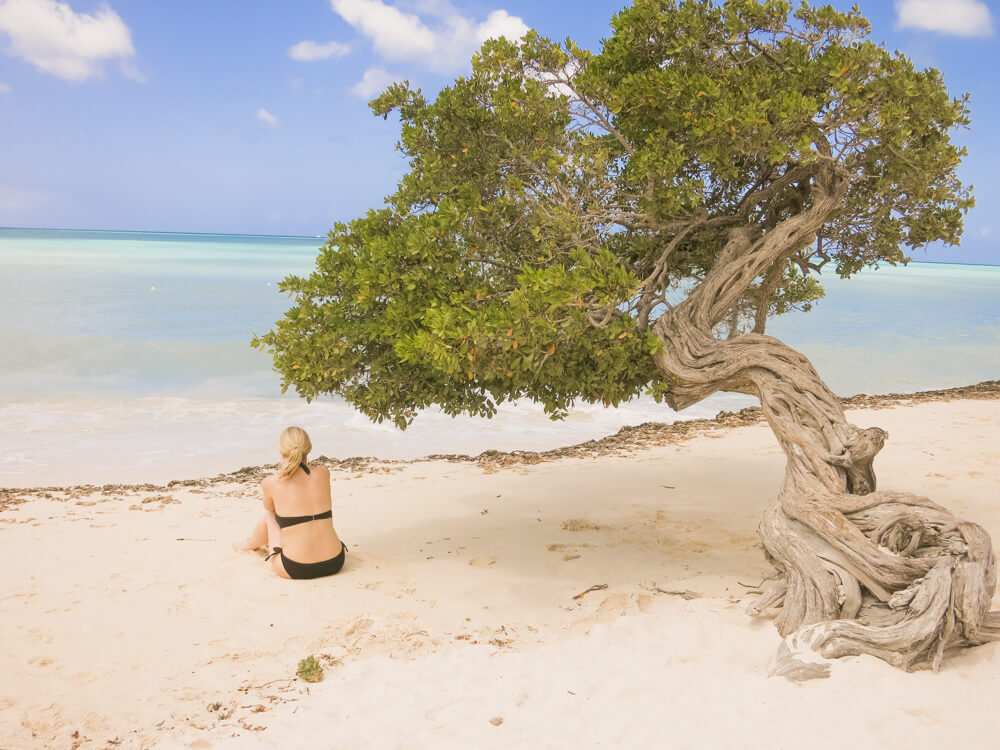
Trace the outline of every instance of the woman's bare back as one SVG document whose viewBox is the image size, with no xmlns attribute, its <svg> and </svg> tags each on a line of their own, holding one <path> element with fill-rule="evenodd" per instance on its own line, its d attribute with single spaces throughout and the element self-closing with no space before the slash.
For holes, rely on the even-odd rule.
<svg viewBox="0 0 1000 750">
<path fill-rule="evenodd" d="M 278 517 L 295 517 L 317 515 L 331 510 L 332 506 L 329 469 L 322 466 L 309 467 L 309 473 L 301 469 L 285 479 L 273 474 L 262 481 L 265 508 L 273 510 Z M 333 526 L 332 519 L 326 518 L 294 524 L 281 529 L 281 545 L 286 557 L 297 562 L 309 563 L 327 560 L 338 555 L 342 548 L 342 543 Z"/>
</svg>

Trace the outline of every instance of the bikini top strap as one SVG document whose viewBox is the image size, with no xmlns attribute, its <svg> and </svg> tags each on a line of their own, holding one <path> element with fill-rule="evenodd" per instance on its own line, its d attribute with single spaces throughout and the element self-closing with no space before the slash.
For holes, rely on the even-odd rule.
<svg viewBox="0 0 1000 750">
<path fill-rule="evenodd" d="M 304 461 L 300 463 L 300 465 L 303 470 L 307 475 L 311 473 L 309 468 L 305 462 Z"/>
</svg>

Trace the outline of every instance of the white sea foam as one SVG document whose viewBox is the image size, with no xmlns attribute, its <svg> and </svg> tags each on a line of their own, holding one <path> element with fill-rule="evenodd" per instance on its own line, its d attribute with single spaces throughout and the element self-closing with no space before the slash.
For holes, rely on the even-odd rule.
<svg viewBox="0 0 1000 750">
<path fill-rule="evenodd" d="M 157 482 L 211 475 L 245 466 L 275 462 L 277 437 L 282 428 L 295 423 L 309 430 L 317 454 L 341 458 L 355 456 L 406 459 L 437 453 L 477 454 L 485 450 L 545 450 L 603 437 L 627 425 L 651 421 L 667 422 L 715 415 L 721 409 L 734 410 L 753 403 L 746 397 L 724 393 L 680 413 L 644 398 L 616 408 L 586 406 L 573 410 L 567 419 L 555 422 L 547 418 L 540 406 L 530 403 L 506 404 L 492 420 L 448 416 L 434 409 L 424 413 L 404 432 L 387 423 L 374 424 L 342 402 L 255 398 L 215 399 L 147 396 L 122 399 L 111 396 L 60 396 L 20 398 L 0 405 L 0 485 L 9 487 L 87 483 Z"/>
</svg>

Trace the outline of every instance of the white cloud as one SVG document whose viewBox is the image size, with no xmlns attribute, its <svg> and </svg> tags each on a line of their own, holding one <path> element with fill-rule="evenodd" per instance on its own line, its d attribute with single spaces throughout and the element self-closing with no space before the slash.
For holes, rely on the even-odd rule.
<svg viewBox="0 0 1000 750">
<path fill-rule="evenodd" d="M 988 226 L 984 226 L 980 231 L 981 236 L 985 238 L 989 236 L 992 232 L 992 228 Z"/>
<path fill-rule="evenodd" d="M 511 40 L 521 39 L 529 29 L 520 17 L 510 15 L 504 10 L 497 10 L 490 13 L 485 21 L 479 24 L 475 30 L 476 40 L 479 45 L 490 39 L 505 37 Z"/>
<path fill-rule="evenodd" d="M 379 0 L 331 0 L 332 7 L 345 21 L 371 39 L 377 52 L 388 59 L 395 60 L 409 59 L 415 56 L 431 55 L 434 51 L 435 43 L 433 32 L 423 24 L 418 16 L 407 14 L 392 6 L 386 5 Z"/>
<path fill-rule="evenodd" d="M 5 53 L 25 60 L 45 72 L 72 82 L 80 82 L 101 75 L 104 61 L 118 60 L 124 75 L 137 80 L 142 80 L 133 63 L 135 53 L 128 27 L 109 5 L 103 4 L 92 14 L 74 12 L 69 4 L 50 0 L 0 0 L 0 32 L 5 32 L 8 38 Z"/>
<path fill-rule="evenodd" d="M 315 61 L 344 56 L 350 52 L 350 45 L 335 41 L 331 41 L 324 44 L 307 40 L 298 43 L 289 48 L 288 54 L 292 59 L 300 61 Z"/>
<path fill-rule="evenodd" d="M 466 65 L 480 45 L 488 39 L 504 36 L 510 39 L 518 39 L 529 30 L 521 18 L 509 14 L 504 10 L 492 11 L 482 23 L 463 15 L 448 2 L 436 0 L 417 3 L 416 8 L 433 18 L 433 22 L 426 22 L 414 13 L 407 13 L 380 0 L 331 0 L 332 7 L 346 22 L 370 39 L 376 52 L 387 60 L 399 62 L 415 62 L 436 72 L 452 72 Z"/>
<path fill-rule="evenodd" d="M 895 26 L 900 29 L 911 28 L 965 36 L 991 36 L 994 31 L 990 11 L 986 4 L 980 0 L 896 0 L 897 21 Z"/>
<path fill-rule="evenodd" d="M 13 91 L 12 87 L 8 84 L 4 82 L 0 82 L 0 95 L 5 94 L 9 94 Z"/>
<path fill-rule="evenodd" d="M 350 92 L 355 95 L 367 99 L 371 97 L 375 94 L 380 93 L 391 84 L 402 79 L 400 77 L 380 68 L 369 68 L 365 72 L 361 81 L 351 88 Z"/>
<path fill-rule="evenodd" d="M 280 123 L 278 117 L 267 110 L 261 107 L 256 114 L 257 119 L 270 127 L 277 127 Z"/>
</svg>

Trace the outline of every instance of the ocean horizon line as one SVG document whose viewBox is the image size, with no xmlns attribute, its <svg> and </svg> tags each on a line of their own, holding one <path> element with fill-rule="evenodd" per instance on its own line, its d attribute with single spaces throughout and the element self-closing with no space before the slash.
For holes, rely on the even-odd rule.
<svg viewBox="0 0 1000 750">
<path fill-rule="evenodd" d="M 0 226 L 0 230 L 51 232 L 114 234 L 143 234 L 181 236 L 237 237 L 280 239 L 299 239 L 306 240 L 325 239 L 326 235 L 260 234 L 262 233 L 177 231 L 161 230 L 102 229 L 26 227 Z"/>
<path fill-rule="evenodd" d="M 179 237 L 223 237 L 246 238 L 301 240 L 326 240 L 326 235 L 265 234 L 259 233 L 182 231 L 154 230 L 111 229 L 24 227 L 0 226 L 0 232 L 7 231 L 20 231 L 70 233 L 118 234 L 170 236 Z M 1000 263 L 991 263 L 911 259 L 909 263 L 920 264 L 949 265 L 995 268 L 1000 267 Z"/>
</svg>

